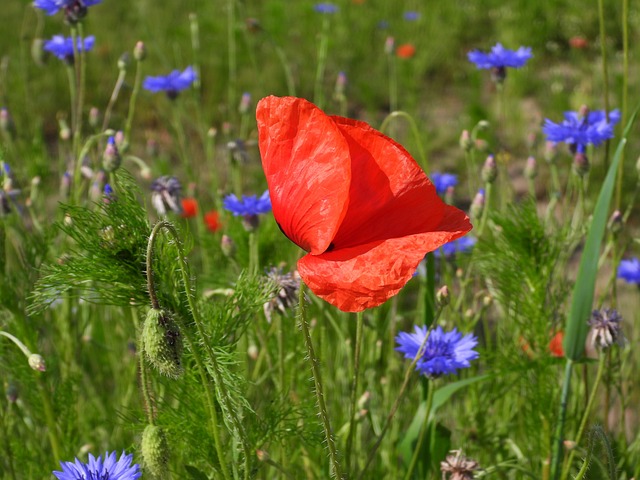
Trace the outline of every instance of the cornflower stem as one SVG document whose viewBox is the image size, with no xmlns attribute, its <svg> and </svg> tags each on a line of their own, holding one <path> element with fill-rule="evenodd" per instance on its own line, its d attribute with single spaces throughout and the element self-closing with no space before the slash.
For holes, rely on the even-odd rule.
<svg viewBox="0 0 640 480">
<path fill-rule="evenodd" d="M 628 113 L 628 88 L 629 66 L 629 0 L 622 0 L 622 31 L 623 53 L 622 95 L 622 113 L 621 124 L 626 126 Z M 615 209 L 619 210 L 621 205 L 622 189 L 624 170 L 622 167 L 618 169 L 616 182 Z M 621 164 L 624 165 L 624 150 L 622 154 Z"/>
<path fill-rule="evenodd" d="M 377 451 L 380 446 L 385 435 L 388 430 L 402 399 L 403 399 L 412 373 L 418 361 L 424 353 L 430 335 L 442 312 L 443 308 L 439 307 L 435 313 L 433 323 L 429 326 L 424 339 L 418 350 L 417 354 L 411 363 L 406 369 L 403 383 L 388 415 L 382 430 L 368 456 L 364 466 L 357 478 L 359 480 L 363 480 L 367 469 L 375 457 Z"/>
<path fill-rule="evenodd" d="M 557 480 L 560 478 L 561 470 L 561 458 L 563 454 L 563 442 L 564 428 L 566 420 L 566 412 L 567 410 L 573 364 L 573 360 L 567 359 L 566 363 L 558 417 L 558 422 L 557 422 L 554 442 L 552 448 L 551 470 L 550 479 L 553 480 Z"/>
<path fill-rule="evenodd" d="M 131 315 L 137 337 L 139 367 L 140 373 L 140 385 L 148 423 L 154 426 L 155 418 L 154 404 L 153 402 L 148 382 L 146 366 L 144 360 L 144 352 L 143 345 L 140 334 L 139 323 L 138 317 L 136 311 L 132 310 Z"/>
<path fill-rule="evenodd" d="M 131 132 L 135 111 L 135 107 L 138 95 L 140 90 L 142 73 L 142 66 L 141 68 L 142 61 L 136 59 L 136 66 L 133 89 L 129 101 L 129 105 L 127 117 L 125 125 L 124 135 L 124 139 L 125 145 L 130 145 Z"/>
<path fill-rule="evenodd" d="M 406 112 L 402 111 L 393 111 L 388 115 L 386 116 L 379 129 L 384 134 L 391 121 L 397 118 L 404 118 L 409 124 L 417 146 L 420 163 L 420 165 L 424 172 L 429 172 L 428 159 L 421 141 L 421 136 L 416 123 L 412 116 Z"/>
<path fill-rule="evenodd" d="M 259 245 L 256 231 L 249 232 L 249 272 L 253 275 L 257 275 L 258 271 L 259 263 Z"/>
<path fill-rule="evenodd" d="M 180 238 L 174 226 L 167 221 L 163 220 L 155 225 L 150 235 L 147 247 L 147 282 L 150 299 L 153 308 L 160 308 L 153 281 L 153 261 L 155 241 L 162 230 L 168 232 L 175 242 L 181 264 L 180 269 L 187 298 L 187 303 L 199 335 L 202 339 L 206 338 L 195 302 L 189 278 L 188 267 Z M 206 396 L 209 412 L 213 437 L 223 476 L 227 480 L 232 479 L 225 461 L 225 451 L 220 437 L 216 407 L 209 387 L 210 383 L 207 374 L 207 369 L 195 341 L 187 328 L 183 324 L 182 332 L 196 362 Z M 235 411 L 230 405 L 220 372 L 220 367 L 210 345 L 205 341 L 204 343 L 211 360 L 213 378 L 222 403 L 237 427 L 239 422 Z M 245 447 L 245 475 L 248 475 L 248 449 Z M 247 444 L 243 435 L 243 445 Z"/>
<path fill-rule="evenodd" d="M 304 283 L 301 282 L 299 290 L 298 320 L 302 330 L 307 351 L 307 356 L 311 367 L 319 413 L 324 432 L 334 476 L 339 479 L 344 479 L 340 465 L 338 460 L 338 456 L 324 397 L 324 390 L 319 365 L 319 360 L 315 353 L 306 314 L 305 300 L 305 296 L 304 292 L 305 288 Z"/>
<path fill-rule="evenodd" d="M 126 76 L 126 69 L 120 69 L 116 82 L 104 114 L 103 122 L 102 127 L 102 131 L 106 130 L 110 120 L 112 111 L 115 104 L 117 100 Z"/>
<path fill-rule="evenodd" d="M 107 131 L 99 133 L 88 138 L 79 154 L 79 155 L 76 161 L 73 179 L 74 190 L 74 196 L 73 196 L 75 204 L 79 204 L 82 190 L 80 186 L 82 178 L 82 158 L 87 155 L 92 146 L 102 137 L 112 135 L 114 131 L 107 130 Z"/>
<path fill-rule="evenodd" d="M 485 182 L 485 202 L 481 217 L 480 224 L 478 231 L 478 237 L 481 237 L 487 222 L 489 212 L 492 199 L 492 182 Z"/>
<path fill-rule="evenodd" d="M 424 325 L 431 326 L 433 322 L 435 314 L 435 256 L 433 252 L 429 252 L 426 256 L 426 272 L 423 296 L 424 300 Z"/>
<path fill-rule="evenodd" d="M 71 121 L 72 132 L 77 122 L 76 117 L 77 85 L 77 81 L 75 73 L 75 69 L 73 65 L 67 65 L 66 70 L 68 79 L 70 95 Z M 73 155 L 77 154 L 74 150 Z M 78 162 L 78 159 L 75 160 Z"/>
<path fill-rule="evenodd" d="M 314 102 L 318 107 L 322 109 L 324 104 L 323 81 L 328 51 L 330 20 L 328 15 L 323 15 L 323 20 L 318 49 L 318 61 L 316 69 L 314 88 Z"/>
<path fill-rule="evenodd" d="M 345 461 L 346 468 L 349 472 L 351 464 L 351 457 L 354 433 L 356 426 L 357 393 L 359 380 L 360 362 L 361 351 L 363 335 L 363 331 L 364 315 L 362 311 L 357 313 L 356 320 L 356 337 L 354 349 L 354 360 L 353 375 L 351 389 L 351 399 L 350 422 L 349 430 L 346 447 Z"/>
<path fill-rule="evenodd" d="M 236 98 L 237 68 L 236 26 L 235 5 L 235 0 L 227 0 L 227 23 L 228 59 L 228 105 L 237 105 Z"/>
<path fill-rule="evenodd" d="M 392 52 L 388 56 L 389 85 L 389 104 L 391 112 L 394 112 L 398 110 L 398 86 L 397 65 L 397 61 L 396 57 Z"/>
<path fill-rule="evenodd" d="M 78 147 L 79 137 L 76 136 L 76 131 L 78 131 L 78 125 L 81 121 L 78 117 L 78 113 L 80 81 L 80 66 L 81 60 L 79 57 L 78 41 L 79 37 L 77 26 L 73 25 L 70 29 L 72 41 L 73 55 L 73 66 L 74 90 L 72 96 L 72 104 L 71 108 L 72 118 L 71 130 L 73 133 L 73 144 L 72 151 L 74 156 L 78 155 Z M 76 162 L 80 161 L 80 159 L 76 157 Z"/>
<path fill-rule="evenodd" d="M 598 0 L 598 12 L 600 41 L 600 45 L 602 60 L 603 88 L 603 105 L 604 105 L 606 121 L 609 122 L 609 92 L 608 69 L 608 65 L 606 47 L 606 32 L 605 28 L 604 5 L 603 0 Z M 605 171 L 607 171 L 609 167 L 608 154 L 608 147 L 605 151 L 604 164 Z M 607 140 L 607 147 L 609 143 Z"/>
<path fill-rule="evenodd" d="M 193 54 L 193 68 L 196 75 L 196 78 L 193 85 L 198 94 L 199 98 L 202 92 L 201 87 L 200 49 L 200 39 L 198 18 L 197 14 L 193 12 L 189 14 L 189 19 L 191 38 L 191 42 Z"/>
<path fill-rule="evenodd" d="M 77 154 L 80 147 L 82 128 L 82 117 L 84 102 L 84 98 L 86 78 L 86 52 L 84 47 L 83 30 L 83 26 L 82 22 L 78 22 L 77 28 L 78 40 L 81 42 L 82 48 L 77 48 L 76 41 L 74 41 L 74 48 L 79 51 L 79 60 L 78 71 L 79 77 L 77 95 L 77 102 L 76 106 L 77 110 L 76 117 L 76 122 L 73 135 L 74 154 Z M 78 61 L 78 55 L 76 55 L 74 50 L 74 61 Z M 82 159 L 78 157 L 78 161 L 82 161 Z"/>
<path fill-rule="evenodd" d="M 586 406 L 579 426 L 578 431 L 574 440 L 577 447 L 582 439 L 591 410 L 593 406 L 598 388 L 601 381 L 606 363 L 607 355 L 601 351 L 600 353 L 597 374 Z M 576 448 L 575 448 L 570 451 L 569 457 L 564 469 L 563 468 L 562 480 L 566 480 L 570 472 L 570 469 L 576 454 Z M 605 409 L 605 416 L 607 412 Z"/>
<path fill-rule="evenodd" d="M 425 437 L 426 437 L 429 425 L 429 418 L 433 401 L 435 386 L 435 381 L 428 381 L 428 390 L 427 394 L 425 416 L 421 428 L 417 443 L 413 453 L 409 468 L 404 478 L 405 480 L 409 480 L 411 479 L 416 466 Z"/>
</svg>

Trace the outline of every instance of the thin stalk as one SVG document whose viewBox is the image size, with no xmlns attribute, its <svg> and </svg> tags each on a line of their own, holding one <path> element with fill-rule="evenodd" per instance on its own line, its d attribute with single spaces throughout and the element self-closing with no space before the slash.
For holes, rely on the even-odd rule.
<svg viewBox="0 0 640 480">
<path fill-rule="evenodd" d="M 572 359 L 567 359 L 559 409 L 558 420 L 556 427 L 555 437 L 553 447 L 550 480 L 557 480 L 560 478 L 561 470 L 561 458 L 563 455 L 563 442 L 564 428 L 566 420 L 566 414 L 570 389 L 571 378 L 573 363 Z"/>
<path fill-rule="evenodd" d="M 55 463 L 59 462 L 62 457 L 62 451 L 60 447 L 60 443 L 58 437 L 58 429 L 49 390 L 42 378 L 38 376 L 38 384 L 41 395 L 42 405 L 44 409 L 47 428 L 47 433 L 51 445 Z"/>
<path fill-rule="evenodd" d="M 424 440 L 428 430 L 429 422 L 429 418 L 433 401 L 433 397 L 435 388 L 434 382 L 431 380 L 428 384 L 428 390 L 426 404 L 425 416 L 421 428 L 417 443 L 413 453 L 409 468 L 404 478 L 405 480 L 409 480 L 411 479 L 417 463 Z"/>
<path fill-rule="evenodd" d="M 2 430 L 2 437 L 4 445 L 6 456 L 8 462 L 9 470 L 12 480 L 17 480 L 13 459 L 14 457 L 9 440 L 9 435 L 7 430 L 7 426 L 5 420 L 7 417 L 4 412 L 4 408 L 0 408 L 0 423 Z M 7 410 L 11 409 L 11 404 L 9 404 Z M 9 411 L 9 417 L 12 412 Z"/>
<path fill-rule="evenodd" d="M 338 459 L 338 455 L 325 402 L 323 385 L 319 367 L 319 360 L 315 353 L 306 314 L 304 287 L 304 283 L 300 283 L 299 292 L 298 318 L 302 330 L 307 351 L 307 355 L 311 368 L 319 411 L 319 414 L 324 431 L 327 447 L 329 451 L 330 460 L 334 476 L 339 479 L 344 479 Z"/>
<path fill-rule="evenodd" d="M 388 59 L 389 83 L 389 99 L 390 111 L 394 112 L 398 110 L 398 89 L 397 66 L 397 60 L 395 55 L 392 52 L 387 55 Z"/>
<path fill-rule="evenodd" d="M 125 145 L 130 145 L 131 131 L 135 110 L 136 101 L 140 90 L 142 74 L 141 60 L 136 60 L 136 68 L 132 93 L 129 102 L 129 106 L 127 118 L 125 126 L 124 135 L 124 139 Z"/>
<path fill-rule="evenodd" d="M 426 153 L 422 144 L 420 132 L 415 121 L 411 115 L 403 111 L 393 111 L 386 117 L 379 128 L 380 132 L 384 133 L 390 122 L 394 119 L 400 117 L 405 119 L 409 124 L 417 146 L 419 157 L 419 163 L 424 172 L 429 172 L 429 167 Z"/>
<path fill-rule="evenodd" d="M 194 83 L 194 87 L 198 94 L 199 99 L 202 93 L 201 88 L 201 80 L 200 55 L 200 39 L 198 18 L 197 14 L 193 12 L 189 14 L 190 31 L 191 35 L 191 41 L 193 53 L 193 66 L 196 76 Z"/>
<path fill-rule="evenodd" d="M 111 96 L 105 111 L 102 127 L 102 131 L 106 130 L 108 126 L 111 117 L 111 113 L 116 102 L 120 92 L 126 76 L 126 69 L 122 67 L 119 71 L 118 77 Z"/>
<path fill-rule="evenodd" d="M 487 221 L 490 208 L 490 204 L 492 199 L 492 182 L 485 182 L 485 202 L 479 227 L 477 235 L 479 237 L 481 237 L 485 227 Z"/>
<path fill-rule="evenodd" d="M 354 349 L 354 366 L 351 390 L 351 399 L 350 422 L 349 430 L 346 447 L 345 462 L 347 471 L 349 471 L 351 464 L 351 457 L 354 432 L 356 425 L 357 392 L 358 388 L 360 365 L 361 347 L 362 347 L 364 315 L 362 311 L 357 313 L 356 322 L 356 337 Z"/>
<path fill-rule="evenodd" d="M 600 45 L 602 60 L 603 88 L 604 89 L 603 96 L 606 121 L 609 122 L 609 92 L 608 69 L 606 42 L 605 20 L 604 13 L 604 0 L 598 0 L 598 13 L 599 23 Z M 608 148 L 609 142 L 607 140 L 604 158 L 604 166 L 606 172 L 609 168 L 608 153 Z"/>
<path fill-rule="evenodd" d="M 314 103 L 322 110 L 324 101 L 323 85 L 323 81 L 328 51 L 330 19 L 328 15 L 323 15 L 323 19 L 322 30 L 320 34 L 320 39 L 318 49 L 318 61 L 316 71 L 314 86 Z"/>
<path fill-rule="evenodd" d="M 78 25 L 78 38 L 81 44 L 81 48 L 77 48 L 76 42 L 74 40 L 74 47 L 79 50 L 79 64 L 78 68 L 79 72 L 78 91 L 76 109 L 77 107 L 76 123 L 73 136 L 74 154 L 77 154 L 79 149 L 81 139 L 82 127 L 82 121 L 84 101 L 86 77 L 86 54 L 83 35 L 83 26 L 81 22 Z M 78 56 L 76 56 L 74 51 L 74 62 L 78 60 Z"/>
<path fill-rule="evenodd" d="M 227 0 L 227 23 L 228 59 L 228 98 L 227 105 L 237 105 L 236 98 L 237 70 L 237 52 L 235 26 L 235 0 Z"/>
<path fill-rule="evenodd" d="M 587 405 L 586 405 L 578 431 L 574 440 L 577 447 L 582 439 L 591 410 L 593 406 L 598 388 L 602 378 L 606 361 L 606 353 L 601 352 L 595 381 L 591 390 Z M 576 448 L 571 450 L 568 461 L 561 477 L 564 480 L 568 479 L 569 472 L 576 453 Z M 607 412 L 605 409 L 605 416 Z"/>
<path fill-rule="evenodd" d="M 622 113 L 621 124 L 626 126 L 628 113 L 628 88 L 629 66 L 629 0 L 622 0 L 622 30 L 623 52 L 622 92 Z M 615 209 L 619 210 L 621 205 L 622 187 L 624 171 L 624 151 L 621 161 L 622 166 L 618 169 L 616 183 Z"/>
</svg>

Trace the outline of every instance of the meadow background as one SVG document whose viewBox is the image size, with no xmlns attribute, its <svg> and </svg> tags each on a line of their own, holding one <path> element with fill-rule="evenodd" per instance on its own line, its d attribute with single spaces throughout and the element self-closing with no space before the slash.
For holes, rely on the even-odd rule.
<svg viewBox="0 0 640 480">
<path fill-rule="evenodd" d="M 15 336 L 46 360 L 46 372 L 33 371 L 10 339 L 0 336 L 0 478 L 50 478 L 60 462 L 125 449 L 145 470 L 143 478 L 153 478 L 152 471 L 171 478 L 330 478 L 330 465 L 294 304 L 268 322 L 262 308 L 279 288 L 264 279 L 272 266 L 292 271 L 301 251 L 281 234 L 271 214 L 261 215 L 259 228 L 250 232 L 221 205 L 226 194 L 262 194 L 266 187 L 257 146 L 255 103 L 266 95 L 296 95 L 316 102 L 327 112 L 367 121 L 402 143 L 428 172 L 458 174 L 458 184 L 445 200 L 468 212 L 479 187 L 485 186 L 480 173 L 486 155 L 495 154 L 498 173 L 483 229 L 470 232 L 479 242 L 470 250 L 436 258 L 432 277 L 421 272 L 393 300 L 365 312 L 356 429 L 350 439 L 350 403 L 357 316 L 341 312 L 308 293 L 307 312 L 324 379 L 325 399 L 342 462 L 347 444 L 352 444 L 344 474 L 351 478 L 405 478 L 419 437 L 424 436 L 412 478 L 440 478 L 440 463 L 450 449 L 461 449 L 482 466 L 475 478 L 548 478 L 566 363 L 548 344 L 566 325 L 580 261 L 598 194 L 625 126 L 640 99 L 639 68 L 640 10 L 626 0 L 594 2 L 566 1 L 340 1 L 336 14 L 317 13 L 313 1 L 105 1 L 90 8 L 81 28 L 97 40 L 87 55 L 81 140 L 68 139 L 71 120 L 68 77 L 64 63 L 40 52 L 41 40 L 70 32 L 60 13 L 48 18 L 26 1 L 3 3 L 0 42 L 0 104 L 12 118 L 1 134 L 1 160 L 11 168 L 10 208 L 0 219 L 2 235 L 0 329 Z M 616 307 L 624 319 L 625 347 L 593 351 L 573 367 L 564 439 L 578 443 L 564 445 L 562 478 L 639 478 L 640 465 L 638 354 L 639 286 L 615 278 L 619 260 L 638 256 L 638 126 L 632 126 L 622 161 L 620 189 L 613 194 L 612 207 L 623 211 L 625 221 L 608 224 L 603 241 L 592 308 Z M 169 212 L 181 242 L 160 240 L 153 258 L 161 304 L 176 314 L 185 343 L 182 376 L 177 380 L 157 374 L 139 353 L 149 303 L 144 266 L 148 236 L 159 216 L 151 204 L 151 182 L 162 175 L 178 177 L 185 197 L 196 199 L 199 211 L 191 219 Z M 434 319 L 428 299 L 444 284 L 452 297 L 438 318 L 441 325 L 478 335 L 480 358 L 458 376 L 430 382 L 414 372 L 394 418 L 366 472 L 367 459 L 402 388 L 407 362 L 396 350 L 395 335 Z M 80 147 L 87 145 L 88 166 L 98 172 L 105 143 L 102 120 L 120 73 L 123 81 L 106 128 L 125 130 L 136 75 L 161 75 L 191 65 L 198 67 L 198 82 L 174 99 L 140 90 L 128 145 L 122 148 L 122 165 L 111 179 L 117 201 L 105 204 L 91 177 L 69 193 L 63 175 L 77 167 Z M 554 161 L 545 161 L 544 118 L 560 121 L 564 111 L 582 107 L 621 109 L 623 117 L 611 142 L 589 150 L 590 170 L 583 184 L 576 180 L 569 151 L 560 144 Z M 487 50 L 498 41 L 508 48 L 532 47 L 533 57 L 523 69 L 509 70 L 502 90 L 466 58 L 471 49 Z M 156 456 L 141 453 L 141 436 L 150 423 L 163 429 Z M 420 429 L 430 388 L 438 389 L 427 428 Z M 458 142 L 464 129 L 479 140 L 467 153 Z M 395 48 L 406 43 L 416 47 L 410 59 L 397 56 Z M 144 41 L 146 57 L 138 63 L 132 53 L 137 41 Z M 553 164 L 562 183 L 559 197 L 552 187 Z M 535 176 L 525 172 L 529 155 L 537 159 Z M 216 229 L 203 216 L 214 210 L 219 214 Z M 98 108 L 99 120 L 90 124 L 91 107 Z M 182 257 L 188 258 L 189 271 L 182 277 Z M 191 300 L 198 306 L 202 323 L 196 321 Z M 335 86 L 341 72 L 347 77 L 343 88 Z M 389 36 L 394 38 L 394 49 L 384 52 Z M 417 20 L 406 20 L 405 12 L 418 12 Z M 586 430 L 578 435 L 582 418 L 588 418 Z"/>
</svg>

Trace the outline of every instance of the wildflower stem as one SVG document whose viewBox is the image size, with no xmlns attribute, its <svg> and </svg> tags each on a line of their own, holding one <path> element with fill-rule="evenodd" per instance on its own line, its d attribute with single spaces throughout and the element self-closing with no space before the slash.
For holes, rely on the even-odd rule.
<svg viewBox="0 0 640 480">
<path fill-rule="evenodd" d="M 550 480 L 557 480 L 560 478 L 561 468 L 561 459 L 563 452 L 563 443 L 564 427 L 566 419 L 566 414 L 570 389 L 573 361 L 569 357 L 565 366 L 565 371 L 561 396 L 560 406 L 556 428 L 555 436 L 552 448 L 551 471 Z"/>
<path fill-rule="evenodd" d="M 38 376 L 38 383 L 41 393 L 42 405 L 44 409 L 47 427 L 47 432 L 52 449 L 53 455 L 57 463 L 62 457 L 62 452 L 58 438 L 58 429 L 53 410 L 53 407 L 51 401 L 50 391 L 43 379 Z"/>
<path fill-rule="evenodd" d="M 236 105 L 236 98 L 237 70 L 236 33 L 235 0 L 227 0 L 227 19 L 228 63 L 228 105 Z"/>
<path fill-rule="evenodd" d="M 603 375 L 604 369 L 606 362 L 607 355 L 601 351 L 600 354 L 598 368 L 595 380 L 586 406 L 575 438 L 576 448 L 571 450 L 568 461 L 565 466 L 561 479 L 566 480 L 568 477 L 572 463 L 575 457 L 577 445 L 579 445 L 585 430 L 588 419 L 595 400 L 596 394 Z M 606 414 L 608 410 L 604 410 L 605 414 Z"/>
<path fill-rule="evenodd" d="M 126 69 L 123 68 L 119 70 L 118 77 L 107 106 L 105 112 L 102 127 L 102 131 L 106 130 L 109 124 L 110 119 L 112 110 L 118 97 L 126 76 Z"/>
<path fill-rule="evenodd" d="M 396 57 L 392 52 L 388 56 L 389 84 L 389 104 L 391 112 L 394 112 L 398 110 L 398 89 L 397 66 L 397 61 Z"/>
<path fill-rule="evenodd" d="M 315 353 L 306 314 L 304 287 L 306 287 L 302 281 L 299 290 L 298 319 L 303 333 L 305 344 L 314 382 L 315 390 L 321 421 L 325 434 L 326 441 L 334 476 L 339 479 L 344 479 L 338 460 L 338 456 L 324 397 L 323 385 L 319 367 L 319 360 Z"/>
<path fill-rule="evenodd" d="M 8 333 L 0 330 L 0 335 L 4 336 L 9 339 L 22 351 L 24 355 L 28 358 L 32 355 L 32 352 L 16 337 L 11 334 Z"/>
<path fill-rule="evenodd" d="M 425 172 L 429 172 L 427 156 L 421 141 L 421 136 L 416 123 L 412 116 L 406 112 L 402 111 L 392 111 L 383 121 L 380 127 L 380 130 L 383 134 L 392 120 L 398 117 L 404 118 L 409 124 L 416 143 L 419 155 L 420 165 Z"/>
<path fill-rule="evenodd" d="M 124 135 L 124 141 L 125 145 L 130 145 L 131 129 L 135 111 L 135 107 L 141 84 L 142 70 L 142 61 L 137 59 L 136 60 L 136 69 L 135 73 L 133 89 L 130 97 L 127 118 L 125 126 Z"/>
<path fill-rule="evenodd" d="M 325 69 L 328 50 L 329 34 L 330 20 L 328 15 L 324 15 L 318 50 L 318 61 L 316 71 L 314 87 L 314 104 L 322 110 L 324 102 L 323 85 L 323 80 Z"/>
<path fill-rule="evenodd" d="M 404 380 L 397 397 L 388 415 L 382 430 L 368 456 L 364 466 L 356 480 L 363 480 L 367 469 L 373 460 L 382 441 L 399 406 L 401 401 L 404 397 L 405 392 L 414 369 L 418 361 L 422 356 L 431 333 L 439 318 L 443 308 L 439 307 L 435 313 L 433 323 L 428 328 L 424 339 L 421 344 L 415 357 L 411 363 L 407 368 L 405 372 Z"/>
<path fill-rule="evenodd" d="M 609 92 L 608 69 L 608 65 L 606 47 L 606 32 L 605 28 L 604 5 L 603 0 L 598 0 L 598 11 L 601 55 L 602 59 L 603 89 L 604 89 L 603 96 L 603 100 L 606 122 L 609 123 Z M 606 172 L 609 168 L 608 153 L 608 148 L 609 142 L 607 139 L 604 158 L 604 166 Z"/>
<path fill-rule="evenodd" d="M 357 395 L 359 376 L 361 350 L 363 334 L 363 320 L 364 316 L 362 311 L 357 313 L 356 324 L 356 337 L 354 351 L 354 367 L 351 391 L 351 399 L 350 422 L 349 430 L 346 447 L 345 462 L 347 472 L 350 468 L 351 464 L 351 456 L 353 443 L 354 431 L 356 427 L 356 421 Z"/>
<path fill-rule="evenodd" d="M 621 124 L 626 126 L 628 113 L 628 88 L 629 66 L 629 0 L 622 0 L 622 32 L 623 54 L 622 90 L 622 111 Z M 616 186 L 615 209 L 619 210 L 621 205 L 622 187 L 622 183 L 624 172 L 624 168 L 619 168 L 617 173 Z M 624 166 L 624 151 L 622 162 Z"/>
<path fill-rule="evenodd" d="M 406 480 L 410 480 L 412 477 L 424 442 L 424 438 L 426 437 L 429 426 L 429 421 L 430 413 L 433 401 L 433 397 L 435 388 L 435 382 L 429 380 L 428 385 L 425 414 L 418 439 L 416 446 L 414 450 L 409 468 L 404 478 Z"/>
<path fill-rule="evenodd" d="M 82 127 L 82 116 L 84 100 L 84 96 L 86 77 L 86 51 L 84 46 L 83 31 L 83 27 L 82 22 L 79 22 L 77 26 L 78 39 L 81 44 L 81 48 L 78 48 L 77 41 L 74 39 L 74 48 L 79 51 L 79 63 L 78 61 L 78 55 L 74 54 L 74 62 L 78 62 L 79 82 L 78 80 L 77 98 L 76 109 L 77 107 L 76 120 L 73 136 L 74 154 L 78 154 L 81 139 Z M 80 157 L 77 161 L 83 161 Z"/>
<path fill-rule="evenodd" d="M 485 227 L 488 218 L 488 214 L 490 209 L 490 205 L 492 200 L 492 182 L 485 182 L 485 203 L 479 227 L 477 236 L 481 237 Z"/>
</svg>

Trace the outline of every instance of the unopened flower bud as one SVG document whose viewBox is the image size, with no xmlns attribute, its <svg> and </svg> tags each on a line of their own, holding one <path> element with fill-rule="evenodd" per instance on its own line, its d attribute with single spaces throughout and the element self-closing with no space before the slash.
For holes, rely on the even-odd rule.
<svg viewBox="0 0 640 480">
<path fill-rule="evenodd" d="M 259 215 L 251 214 L 253 215 L 244 215 L 242 219 L 242 224 L 244 228 L 247 232 L 251 232 L 256 231 L 260 223 Z"/>
<path fill-rule="evenodd" d="M 247 114 L 249 111 L 251 104 L 251 94 L 245 91 L 242 95 L 239 107 L 239 113 L 242 114 Z"/>
<path fill-rule="evenodd" d="M 92 107 L 89 112 L 88 120 L 91 127 L 95 129 L 99 127 L 100 121 L 100 112 L 98 108 L 94 107 Z"/>
<path fill-rule="evenodd" d="M 235 254 L 236 250 L 236 245 L 234 241 L 230 237 L 226 235 L 222 235 L 221 242 L 221 249 L 223 253 L 226 257 L 233 258 Z"/>
<path fill-rule="evenodd" d="M 64 118 L 60 118 L 58 121 L 59 125 L 59 138 L 64 141 L 68 141 L 71 137 L 71 130 L 69 126 Z"/>
<path fill-rule="evenodd" d="M 482 303 L 483 301 L 483 307 L 487 308 L 490 307 L 493 302 L 493 299 L 491 295 L 485 295 L 483 298 Z"/>
<path fill-rule="evenodd" d="M 608 227 L 611 232 L 615 234 L 619 233 L 623 227 L 623 215 L 619 210 L 615 210 L 611 216 L 608 223 Z"/>
<path fill-rule="evenodd" d="M 395 43 L 394 37 L 388 36 L 385 41 L 384 53 L 388 55 L 392 55 L 394 51 Z"/>
<path fill-rule="evenodd" d="M 487 152 L 489 149 L 489 145 L 487 141 L 483 139 L 476 139 L 475 144 L 475 148 L 480 152 Z"/>
<path fill-rule="evenodd" d="M 143 431 L 140 448 L 145 467 L 155 478 L 164 478 L 165 473 L 170 454 L 166 436 L 162 427 L 155 425 L 147 425 Z"/>
<path fill-rule="evenodd" d="M 119 70 L 122 71 L 126 71 L 129 66 L 130 66 L 131 62 L 131 57 L 129 53 L 128 52 L 124 52 L 119 58 L 117 64 Z"/>
<path fill-rule="evenodd" d="M 208 129 L 207 133 L 207 137 L 211 139 L 215 139 L 218 133 L 217 128 L 213 127 L 212 127 Z"/>
<path fill-rule="evenodd" d="M 70 191 L 71 185 L 71 175 L 69 172 L 65 172 L 62 177 L 61 179 L 60 186 L 60 195 L 62 199 L 68 199 Z"/>
<path fill-rule="evenodd" d="M 139 62 L 144 60 L 146 57 L 146 49 L 145 45 L 142 41 L 138 41 L 135 46 L 133 52 L 134 59 Z"/>
<path fill-rule="evenodd" d="M 472 219 L 479 219 L 482 215 L 485 203 L 485 193 L 484 189 L 480 189 L 476 194 L 472 202 L 470 209 L 470 215 Z"/>
<path fill-rule="evenodd" d="M 119 168 L 121 164 L 122 160 L 115 141 L 114 137 L 109 137 L 105 150 L 102 157 L 102 165 L 105 171 L 109 173 L 113 172 Z"/>
<path fill-rule="evenodd" d="M 37 354 L 31 354 L 28 359 L 28 363 L 31 368 L 38 371 L 43 372 L 46 370 L 46 366 L 44 358 L 41 355 Z"/>
<path fill-rule="evenodd" d="M 473 142 L 471 138 L 470 134 L 468 130 L 463 130 L 460 137 L 459 142 L 459 144 L 463 151 L 468 152 L 472 150 L 473 148 Z"/>
<path fill-rule="evenodd" d="M 436 293 L 436 301 L 437 305 L 441 308 L 447 306 L 450 302 L 450 297 L 448 287 L 445 285 L 440 288 Z"/>
<path fill-rule="evenodd" d="M 259 461 L 262 462 L 268 461 L 270 458 L 269 453 L 264 450 L 259 449 L 257 450 L 256 451 L 256 455 Z"/>
<path fill-rule="evenodd" d="M 527 135 L 526 143 L 529 150 L 531 150 L 536 146 L 537 140 L 537 138 L 536 133 L 532 132 Z"/>
<path fill-rule="evenodd" d="M 347 77 L 344 71 L 340 71 L 338 74 L 336 79 L 335 92 L 336 97 L 340 98 L 344 97 L 346 85 L 347 85 Z"/>
<path fill-rule="evenodd" d="M 493 183 L 497 177 L 498 172 L 496 163 L 495 159 L 493 155 L 489 155 L 486 160 L 483 166 L 481 174 L 484 182 L 489 183 Z"/>
<path fill-rule="evenodd" d="M 144 324 L 142 336 L 142 343 L 145 354 L 150 363 L 162 374 L 171 378 L 176 378 L 182 375 L 183 371 L 181 360 L 183 348 L 182 338 L 179 327 L 172 314 L 164 310 L 151 308 L 147 314 Z"/>
<path fill-rule="evenodd" d="M 584 152 L 577 151 L 574 156 L 573 167 L 574 173 L 579 176 L 582 177 L 588 173 L 590 168 L 589 160 Z"/>
<path fill-rule="evenodd" d="M 536 178 L 537 174 L 538 174 L 537 165 L 535 158 L 533 156 L 529 156 L 527 160 L 524 172 L 526 178 L 531 180 L 535 178 Z"/>
<path fill-rule="evenodd" d="M 556 143 L 551 141 L 546 141 L 545 146 L 544 157 L 548 164 L 554 164 L 557 157 L 557 147 Z"/>
<path fill-rule="evenodd" d="M 11 116 L 7 108 L 3 107 L 0 110 L 0 131 L 11 138 L 14 138 L 16 132 L 15 125 Z"/>
<path fill-rule="evenodd" d="M 38 198 L 40 191 L 41 178 L 40 176 L 36 176 L 32 178 L 31 182 L 31 186 L 30 195 L 29 199 L 32 205 Z"/>
</svg>

